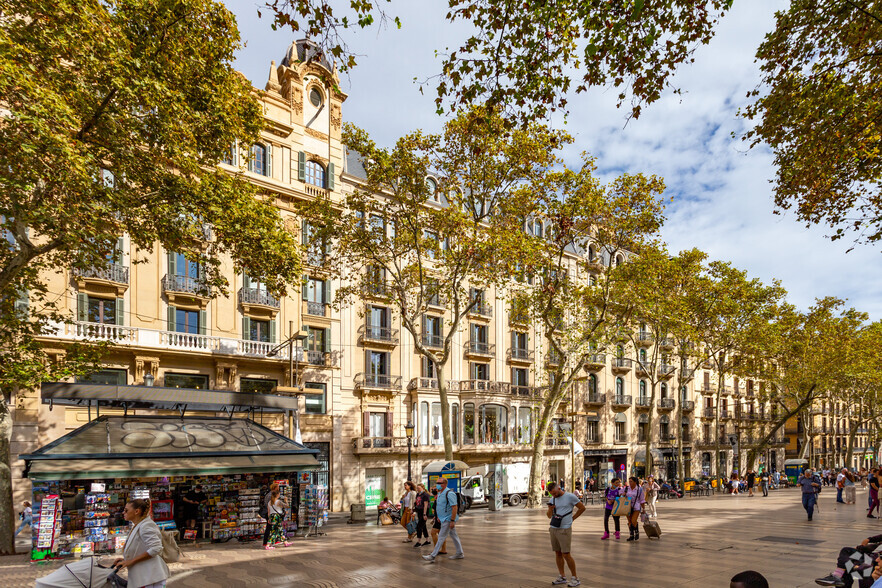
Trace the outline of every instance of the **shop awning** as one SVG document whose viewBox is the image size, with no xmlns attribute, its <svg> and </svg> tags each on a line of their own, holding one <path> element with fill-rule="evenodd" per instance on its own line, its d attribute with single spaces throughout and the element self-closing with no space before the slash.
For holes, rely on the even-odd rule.
<svg viewBox="0 0 882 588">
<path fill-rule="evenodd" d="M 201 417 L 185 418 L 162 416 L 102 416 L 31 454 L 20 456 L 26 462 L 25 473 L 28 478 L 41 480 L 144 477 L 304 471 L 318 469 L 317 450 L 307 448 L 249 419 L 236 419 Z"/>
</svg>

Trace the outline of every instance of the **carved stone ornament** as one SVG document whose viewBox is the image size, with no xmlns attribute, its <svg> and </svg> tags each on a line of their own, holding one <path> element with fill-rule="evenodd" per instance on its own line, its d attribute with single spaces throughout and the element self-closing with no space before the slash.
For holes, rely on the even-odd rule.
<svg viewBox="0 0 882 588">
<path fill-rule="evenodd" d="M 340 130 L 342 123 L 341 109 L 338 104 L 332 104 L 331 107 L 330 121 L 332 126 L 335 130 Z"/>
<path fill-rule="evenodd" d="M 294 86 L 292 89 L 292 95 L 291 104 L 294 111 L 298 115 L 302 114 L 303 110 L 303 92 L 301 88 Z"/>
<path fill-rule="evenodd" d="M 305 130 L 306 134 L 323 141 L 327 141 L 329 139 L 328 135 L 322 132 L 307 127 Z"/>
</svg>

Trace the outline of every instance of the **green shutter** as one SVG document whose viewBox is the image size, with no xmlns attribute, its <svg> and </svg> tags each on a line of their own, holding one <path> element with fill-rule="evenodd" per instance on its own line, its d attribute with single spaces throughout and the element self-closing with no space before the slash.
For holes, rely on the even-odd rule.
<svg viewBox="0 0 882 588">
<path fill-rule="evenodd" d="M 335 166 L 333 162 L 332 162 L 328 164 L 328 168 L 327 187 L 330 190 L 334 190 L 335 186 Z"/>
<path fill-rule="evenodd" d="M 322 351 L 328 353 L 326 352 L 330 352 L 330 343 L 331 329 L 324 329 L 323 340 L 323 347 Z"/>
<path fill-rule="evenodd" d="M 298 154 L 298 177 L 299 181 L 305 181 L 306 177 L 305 168 L 306 161 L 306 157 L 305 152 L 301 151 Z"/>
<path fill-rule="evenodd" d="M 123 298 L 116 298 L 115 316 L 117 325 L 125 325 L 125 313 L 124 311 L 125 307 Z"/>
<path fill-rule="evenodd" d="M 83 322 L 88 321 L 88 295 L 84 293 L 77 293 L 77 320 Z"/>
<path fill-rule="evenodd" d="M 124 239 L 120 236 L 117 240 L 116 246 L 113 257 L 113 262 L 119 264 L 123 264 L 124 260 Z"/>
<path fill-rule="evenodd" d="M 308 276 L 304 275 L 303 278 L 301 291 L 302 293 L 302 300 L 304 301 L 308 300 Z"/>
<path fill-rule="evenodd" d="M 243 272 L 243 288 L 248 289 L 252 287 L 251 284 L 251 280 L 250 276 L 247 272 Z"/>
<path fill-rule="evenodd" d="M 168 275 L 176 275 L 176 254 L 171 252 L 167 253 L 168 261 Z"/>
<path fill-rule="evenodd" d="M 176 331 L 176 307 L 169 305 L 167 311 L 167 330 L 172 332 Z"/>
<path fill-rule="evenodd" d="M 242 319 L 242 340 L 250 340 L 250 327 L 251 319 L 245 315 Z"/>
<path fill-rule="evenodd" d="M 269 323 L 270 335 L 270 343 L 276 343 L 277 333 L 277 323 L 276 319 L 272 319 Z"/>
<path fill-rule="evenodd" d="M 330 280 L 323 280 L 323 297 L 322 301 L 327 305 L 330 301 L 330 296 L 331 284 Z"/>
<path fill-rule="evenodd" d="M 309 245 L 309 224 L 306 220 L 302 220 L 302 228 L 301 237 L 303 245 Z"/>
<path fill-rule="evenodd" d="M 234 140 L 232 147 L 232 155 L 231 162 L 233 166 L 239 166 L 239 145 L 238 140 Z"/>
<path fill-rule="evenodd" d="M 199 310 L 199 335 L 203 335 L 207 334 L 207 318 L 205 310 Z"/>
</svg>

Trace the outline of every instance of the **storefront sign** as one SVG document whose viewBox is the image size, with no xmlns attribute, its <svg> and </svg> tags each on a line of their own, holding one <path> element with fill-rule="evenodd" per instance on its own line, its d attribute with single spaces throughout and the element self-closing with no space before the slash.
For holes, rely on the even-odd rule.
<svg viewBox="0 0 882 588">
<path fill-rule="evenodd" d="M 584 457 L 595 456 L 601 457 L 610 456 L 623 456 L 627 455 L 627 450 L 611 449 L 613 450 L 602 450 L 587 449 L 582 452 Z"/>
</svg>

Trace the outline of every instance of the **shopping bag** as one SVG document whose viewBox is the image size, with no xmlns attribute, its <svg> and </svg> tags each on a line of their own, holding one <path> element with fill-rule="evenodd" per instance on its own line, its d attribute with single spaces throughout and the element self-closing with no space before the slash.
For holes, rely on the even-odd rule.
<svg viewBox="0 0 882 588">
<path fill-rule="evenodd" d="M 380 521 L 381 525 L 385 526 L 394 524 L 394 522 L 392 518 L 389 514 L 384 512 L 380 516 Z"/>
<path fill-rule="evenodd" d="M 416 520 L 412 519 L 407 523 L 406 528 L 407 531 L 409 535 L 412 535 L 416 533 L 417 525 L 417 524 Z"/>
<path fill-rule="evenodd" d="M 617 496 L 613 505 L 613 506 L 611 515 L 617 517 L 630 515 L 632 507 L 632 499 L 626 496 Z"/>
</svg>

